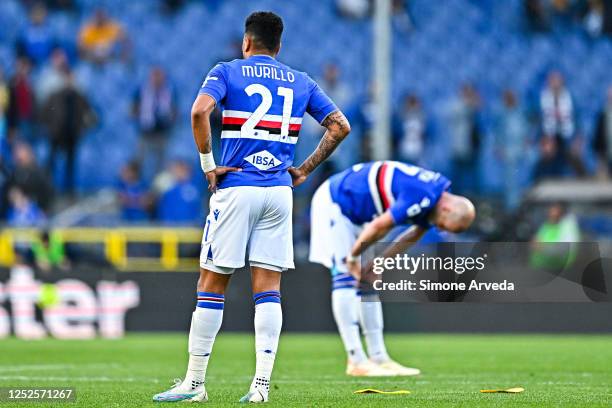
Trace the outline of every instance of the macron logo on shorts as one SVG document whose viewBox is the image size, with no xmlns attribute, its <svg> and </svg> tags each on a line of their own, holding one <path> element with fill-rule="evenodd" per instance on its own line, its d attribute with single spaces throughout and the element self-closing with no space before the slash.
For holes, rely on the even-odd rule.
<svg viewBox="0 0 612 408">
<path fill-rule="evenodd" d="M 244 159 L 260 170 L 267 170 L 283 163 L 269 152 L 266 149 L 248 156 Z"/>
</svg>

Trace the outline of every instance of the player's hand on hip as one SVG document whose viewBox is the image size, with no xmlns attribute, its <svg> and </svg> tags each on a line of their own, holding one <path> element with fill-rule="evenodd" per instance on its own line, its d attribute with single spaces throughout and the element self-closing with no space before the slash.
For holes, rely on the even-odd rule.
<svg viewBox="0 0 612 408">
<path fill-rule="evenodd" d="M 303 183 L 307 178 L 308 175 L 302 170 L 298 169 L 300 168 L 291 167 L 288 170 L 292 178 L 293 183 L 293 187 L 296 187 Z"/>
<path fill-rule="evenodd" d="M 238 167 L 233 167 L 221 166 L 214 169 L 206 173 L 205 173 L 208 183 L 208 190 L 213 193 L 217 191 L 217 185 L 219 178 L 229 172 L 242 171 L 242 169 Z"/>
</svg>

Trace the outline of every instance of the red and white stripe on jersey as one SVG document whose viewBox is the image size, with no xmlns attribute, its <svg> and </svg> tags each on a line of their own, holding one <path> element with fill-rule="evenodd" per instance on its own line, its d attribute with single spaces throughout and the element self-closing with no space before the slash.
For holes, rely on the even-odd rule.
<svg viewBox="0 0 612 408">
<path fill-rule="evenodd" d="M 265 114 L 255 127 L 256 130 L 262 130 L 262 132 L 253 132 L 248 135 L 242 134 L 241 127 L 253 113 L 250 112 L 231 110 L 224 110 L 222 114 L 222 129 L 221 138 L 246 138 L 279 142 L 292 144 L 296 144 L 298 140 L 298 135 L 301 128 L 302 117 L 291 117 L 289 121 L 288 135 L 284 138 L 280 136 L 282 121 L 282 115 Z"/>
<path fill-rule="evenodd" d="M 392 162 L 377 162 L 372 165 L 368 175 L 368 183 L 371 195 L 378 214 L 381 214 L 394 204 L 395 200 L 392 190 L 392 181 L 395 168 Z"/>
<path fill-rule="evenodd" d="M 222 113 L 222 124 L 229 124 L 242 125 L 252 114 L 252 112 L 239 111 L 235 110 L 224 110 Z M 276 115 L 266 114 L 256 126 L 281 129 L 282 115 Z M 289 121 L 289 131 L 298 131 L 301 129 L 302 117 L 291 117 Z"/>
</svg>

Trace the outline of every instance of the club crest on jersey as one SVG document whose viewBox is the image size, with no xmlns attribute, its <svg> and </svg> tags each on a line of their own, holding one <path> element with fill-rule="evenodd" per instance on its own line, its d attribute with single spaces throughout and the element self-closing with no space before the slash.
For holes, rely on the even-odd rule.
<svg viewBox="0 0 612 408">
<path fill-rule="evenodd" d="M 266 150 L 264 150 L 245 157 L 244 161 L 245 160 L 260 170 L 267 170 L 271 168 L 275 167 L 281 164 L 282 162 L 269 152 Z"/>
</svg>

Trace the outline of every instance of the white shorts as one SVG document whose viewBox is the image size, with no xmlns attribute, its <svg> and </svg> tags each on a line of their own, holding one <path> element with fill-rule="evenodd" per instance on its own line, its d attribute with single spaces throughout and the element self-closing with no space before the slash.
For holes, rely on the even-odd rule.
<svg viewBox="0 0 612 408">
<path fill-rule="evenodd" d="M 236 186 L 217 190 L 210 198 L 210 211 L 205 223 L 200 256 L 200 267 L 220 273 L 233 273 L 234 269 L 244 267 L 246 253 L 252 266 L 260 266 L 279 271 L 294 268 L 292 236 L 292 188 L 288 186 L 258 187 L 253 186 Z"/>
<path fill-rule="evenodd" d="M 321 264 L 331 269 L 335 269 L 335 273 L 347 273 L 346 258 L 360 233 L 361 227 L 353 224 L 347 217 L 343 215 L 338 204 L 334 203 L 331 197 L 329 181 L 326 181 L 318 188 L 313 197 L 311 205 L 311 235 L 309 261 Z"/>
</svg>

